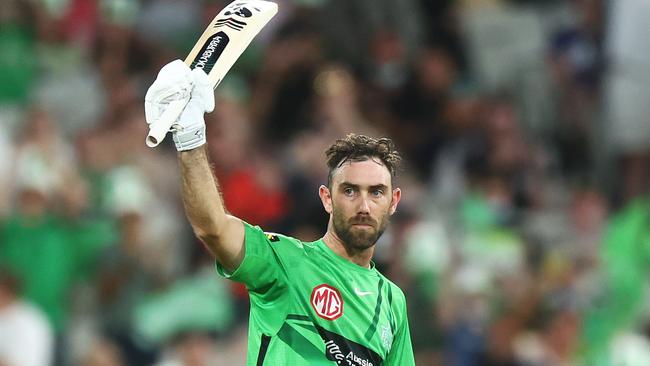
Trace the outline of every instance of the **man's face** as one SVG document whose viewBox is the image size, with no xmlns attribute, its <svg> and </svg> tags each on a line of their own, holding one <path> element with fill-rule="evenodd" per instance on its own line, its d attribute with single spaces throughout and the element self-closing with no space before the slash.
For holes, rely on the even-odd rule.
<svg viewBox="0 0 650 366">
<path fill-rule="evenodd" d="M 330 214 L 333 228 L 337 236 L 341 239 L 348 249 L 357 250 L 362 250 L 372 247 L 385 229 L 389 221 L 389 217 L 394 213 L 401 194 L 400 189 L 392 189 L 390 172 L 378 159 L 369 159 L 364 161 L 346 162 L 333 173 L 331 187 L 320 186 L 320 195 L 326 210 Z"/>
</svg>

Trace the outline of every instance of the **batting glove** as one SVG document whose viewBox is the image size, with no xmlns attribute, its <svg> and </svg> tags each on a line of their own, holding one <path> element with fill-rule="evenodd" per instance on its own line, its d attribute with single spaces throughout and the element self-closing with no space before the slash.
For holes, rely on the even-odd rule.
<svg viewBox="0 0 650 366">
<path fill-rule="evenodd" d="M 190 70 L 188 66 L 180 60 L 175 60 L 163 67 L 160 71 L 157 78 L 148 90 L 145 97 L 145 117 L 149 125 L 155 122 L 162 114 L 172 101 L 186 101 L 186 105 L 177 121 L 173 123 L 170 130 L 173 134 L 173 138 L 177 151 L 191 150 L 204 145 L 206 141 L 204 113 L 214 111 L 214 91 L 206 74 L 200 69 Z"/>
</svg>

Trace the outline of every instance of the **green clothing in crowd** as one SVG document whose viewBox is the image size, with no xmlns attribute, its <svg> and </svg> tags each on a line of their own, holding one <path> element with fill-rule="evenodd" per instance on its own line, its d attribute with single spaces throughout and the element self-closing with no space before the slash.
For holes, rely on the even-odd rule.
<svg viewBox="0 0 650 366">
<path fill-rule="evenodd" d="M 0 66 L 0 103 L 21 103 L 27 100 L 33 82 L 37 75 L 37 63 L 34 56 L 35 50 L 35 43 L 34 38 L 26 28 L 15 25 L 8 24 L 0 29 Z"/>
<path fill-rule="evenodd" d="M 22 295 L 42 309 L 58 333 L 65 328 L 69 303 L 70 288 L 83 272 L 89 271 L 90 264 L 98 247 L 106 243 L 113 234 L 107 224 L 74 224 L 52 215 L 31 219 L 15 215 L 8 218 L 5 222 L 0 224 L 0 267 L 8 269 L 19 278 Z"/>
<path fill-rule="evenodd" d="M 643 307 L 643 297 L 644 289 L 650 267 L 650 199 L 638 199 L 629 204 L 623 211 L 613 217 L 608 226 L 601 252 L 602 272 L 604 279 L 604 292 L 587 314 L 584 321 L 583 344 L 583 351 L 588 365 L 610 365 L 609 358 L 610 343 L 617 333 L 631 327 L 638 318 Z"/>
</svg>

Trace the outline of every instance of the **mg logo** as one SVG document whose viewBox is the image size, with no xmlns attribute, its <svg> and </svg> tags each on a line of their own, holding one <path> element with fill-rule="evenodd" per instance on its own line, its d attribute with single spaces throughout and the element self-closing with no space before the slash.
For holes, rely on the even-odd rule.
<svg viewBox="0 0 650 366">
<path fill-rule="evenodd" d="M 326 284 L 321 284 L 313 289 L 310 299 L 311 305 L 319 316 L 327 320 L 334 320 L 340 317 L 343 313 L 343 300 L 339 291 L 335 288 Z"/>
</svg>

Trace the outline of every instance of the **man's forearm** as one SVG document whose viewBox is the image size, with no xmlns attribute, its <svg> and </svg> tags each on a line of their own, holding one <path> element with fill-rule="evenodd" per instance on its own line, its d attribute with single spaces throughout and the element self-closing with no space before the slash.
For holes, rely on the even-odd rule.
<svg viewBox="0 0 650 366">
<path fill-rule="evenodd" d="M 182 183 L 182 192 L 186 213 L 189 220 L 197 235 L 215 235 L 219 233 L 219 226 L 225 219 L 225 212 L 218 188 L 216 180 L 210 168 L 205 147 L 201 147 L 193 150 L 180 152 L 179 155 Z"/>
<path fill-rule="evenodd" d="M 243 224 L 237 219 L 226 214 L 224 206 L 218 188 L 217 181 L 212 172 L 208 160 L 205 146 L 193 150 L 180 152 L 179 158 L 182 182 L 182 193 L 186 214 L 195 233 L 217 260 L 228 269 L 233 269 L 237 267 L 243 257 Z"/>
</svg>

